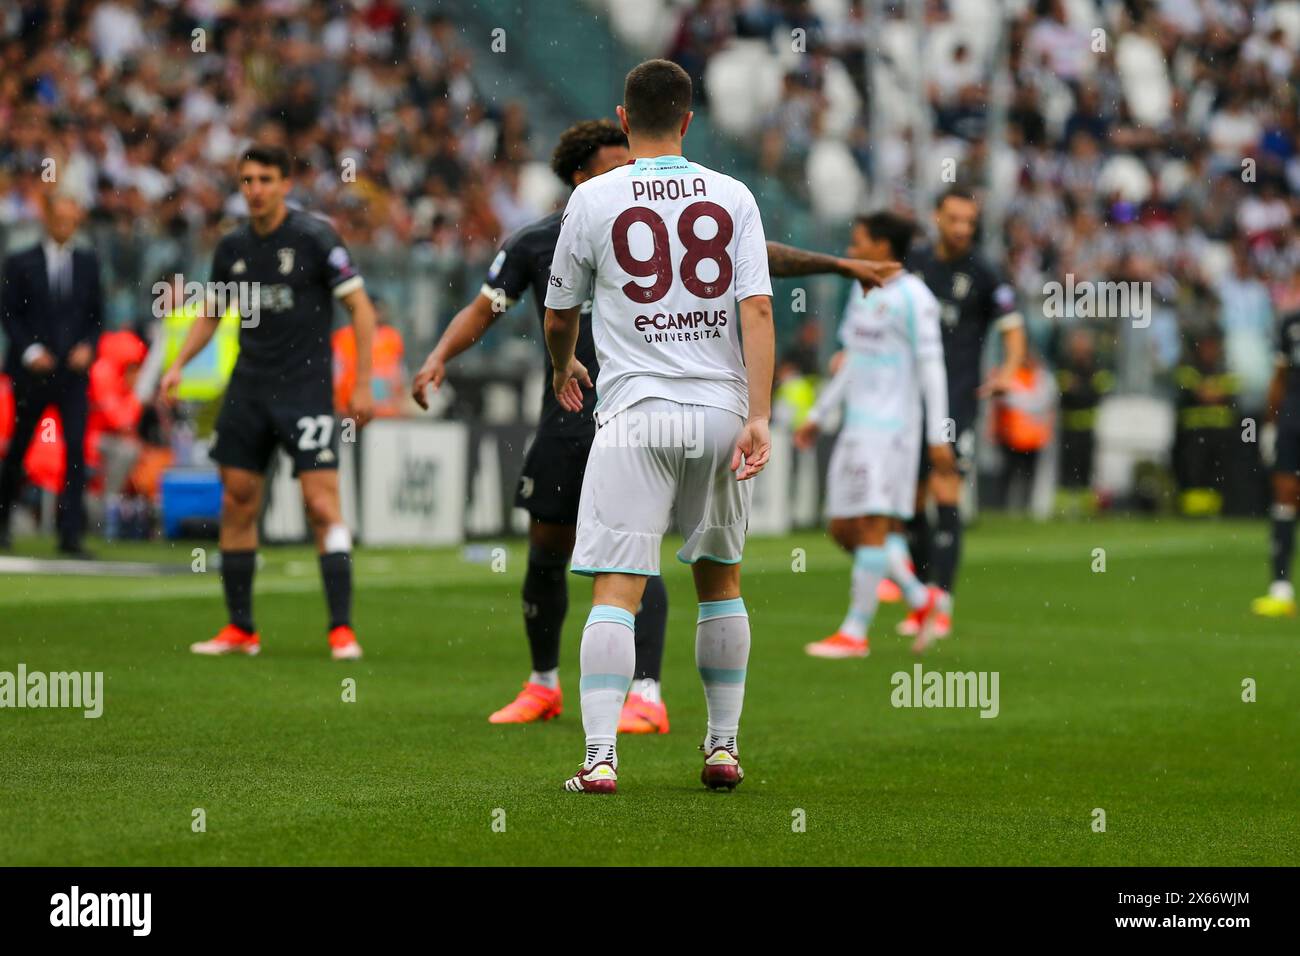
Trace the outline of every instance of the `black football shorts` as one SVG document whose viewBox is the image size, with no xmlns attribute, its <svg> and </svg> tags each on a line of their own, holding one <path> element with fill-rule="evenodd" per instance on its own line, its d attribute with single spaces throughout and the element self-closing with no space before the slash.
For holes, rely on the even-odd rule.
<svg viewBox="0 0 1300 956">
<path fill-rule="evenodd" d="M 303 471 L 338 468 L 340 430 L 333 411 L 331 396 L 319 388 L 295 390 L 278 385 L 273 393 L 269 388 L 244 385 L 232 379 L 217 420 L 210 456 L 217 464 L 265 473 L 277 446 L 282 447 L 293 461 L 294 476 Z"/>
<path fill-rule="evenodd" d="M 1273 472 L 1280 474 L 1300 475 L 1300 421 L 1283 419 L 1277 426 Z"/>
<path fill-rule="evenodd" d="M 535 520 L 555 524 L 576 525 L 581 491 L 588 457 L 594 438 L 594 431 L 587 433 L 561 435 L 538 432 L 528 451 L 520 473 L 515 498 L 515 505 L 528 511 Z"/>
<path fill-rule="evenodd" d="M 975 431 L 974 414 L 954 418 L 955 440 L 951 443 L 958 473 L 964 477 L 974 472 L 974 464 L 976 435 Z M 924 439 L 924 422 L 922 426 L 923 432 L 920 459 L 918 466 L 918 481 L 925 482 L 931 470 L 928 446 Z"/>
</svg>

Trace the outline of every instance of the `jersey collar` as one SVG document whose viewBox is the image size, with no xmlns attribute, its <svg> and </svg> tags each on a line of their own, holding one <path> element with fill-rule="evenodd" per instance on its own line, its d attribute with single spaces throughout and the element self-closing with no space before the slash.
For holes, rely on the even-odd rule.
<svg viewBox="0 0 1300 956">
<path fill-rule="evenodd" d="M 640 169 L 668 169 L 678 167 L 690 169 L 691 164 L 683 154 L 667 154 L 656 157 L 650 158 L 631 158 L 626 165 Z"/>
</svg>

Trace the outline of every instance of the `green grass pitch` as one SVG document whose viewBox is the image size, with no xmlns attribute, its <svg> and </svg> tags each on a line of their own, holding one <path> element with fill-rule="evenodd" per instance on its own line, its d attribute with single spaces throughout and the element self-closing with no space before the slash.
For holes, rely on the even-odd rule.
<svg viewBox="0 0 1300 956">
<path fill-rule="evenodd" d="M 505 573 L 462 560 L 460 552 L 363 550 L 358 556 L 355 619 L 368 657 L 345 665 L 328 660 L 317 567 L 307 549 L 269 549 L 257 582 L 257 615 L 265 649 L 258 659 L 205 659 L 186 651 L 223 622 L 216 574 L 154 579 L 0 576 L 0 670 L 104 671 L 106 703 L 97 721 L 70 710 L 0 710 L 0 865 L 453 864 L 990 864 L 1191 865 L 1300 863 L 1300 638 L 1295 621 L 1254 621 L 1245 608 L 1267 576 L 1264 524 L 1141 523 L 1035 524 L 989 519 L 968 533 L 954 635 L 923 660 L 927 669 L 999 672 L 1000 714 L 983 720 L 975 710 L 894 708 L 890 675 L 914 665 L 906 641 L 893 635 L 898 606 L 883 609 L 867 660 L 823 661 L 804 656 L 800 646 L 833 630 L 844 610 L 849 563 L 821 533 L 750 542 L 744 580 L 754 637 L 740 746 L 747 779 L 736 793 L 706 793 L 698 783 L 704 704 L 693 662 L 694 603 L 688 570 L 665 556 L 672 606 L 663 684 L 674 730 L 666 737 L 622 739 L 619 795 L 613 798 L 565 794 L 560 785 L 582 757 L 576 654 L 590 586 L 573 578 L 562 668 L 567 712 L 547 725 L 493 727 L 485 716 L 511 697 L 528 670 L 518 602 L 525 550 L 512 543 Z M 110 557 L 190 563 L 190 545 L 103 548 Z M 1244 679 L 1256 681 L 1257 701 L 1242 702 Z M 1094 548 L 1105 548 L 1105 573 L 1093 572 Z M 194 809 L 206 813 L 206 832 L 192 832 Z M 806 571 L 792 571 L 796 548 L 806 550 Z M 342 683 L 356 681 L 356 702 L 344 702 Z M 1094 832 L 1094 808 L 1105 810 L 1105 832 Z"/>
</svg>

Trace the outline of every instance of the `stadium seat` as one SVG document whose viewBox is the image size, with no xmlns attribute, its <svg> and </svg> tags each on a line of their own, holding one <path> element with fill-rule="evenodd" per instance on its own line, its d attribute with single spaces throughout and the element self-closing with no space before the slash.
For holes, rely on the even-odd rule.
<svg viewBox="0 0 1300 956">
<path fill-rule="evenodd" d="M 549 209 L 565 198 L 565 191 L 563 186 L 551 171 L 548 163 L 539 161 L 525 163 L 520 173 L 520 199 L 525 205 L 540 209 Z"/>
<path fill-rule="evenodd" d="M 823 92 L 827 100 L 827 108 L 823 116 L 823 130 L 826 134 L 843 138 L 848 136 L 861 115 L 861 98 L 848 73 L 842 63 L 837 60 L 828 60 L 824 75 Z"/>
<path fill-rule="evenodd" d="M 824 218 L 834 220 L 847 219 L 859 211 L 865 199 L 866 181 L 851 153 L 843 141 L 823 136 L 815 142 L 809 152 L 806 168 L 810 194 L 815 213 Z"/>
<path fill-rule="evenodd" d="M 762 40 L 740 40 L 733 42 L 709 61 L 706 73 L 706 83 L 711 109 L 711 118 L 720 129 L 737 136 L 748 136 L 756 131 L 764 118 L 779 103 L 782 75 L 777 60 Z"/>
<path fill-rule="evenodd" d="M 1172 91 L 1163 54 L 1158 44 L 1143 35 L 1129 32 L 1122 35 L 1116 43 L 1115 52 L 1118 73 L 1128 107 L 1136 121 L 1145 126 L 1158 126 L 1169 119 Z"/>
<path fill-rule="evenodd" d="M 1152 396 L 1126 395 L 1105 399 L 1099 407 L 1096 428 L 1098 453 L 1096 469 L 1097 486 L 1118 495 L 1128 492 L 1132 483 L 1134 466 L 1143 460 L 1164 459 L 1173 444 L 1175 429 L 1175 412 L 1168 402 Z"/>
<path fill-rule="evenodd" d="M 1103 166 L 1098 181 L 1098 187 L 1104 194 L 1117 193 L 1125 200 L 1136 203 L 1145 200 L 1152 192 L 1152 179 L 1145 166 L 1140 160 L 1130 154 L 1118 154 L 1107 161 Z"/>
<path fill-rule="evenodd" d="M 612 3 L 606 0 L 598 4 L 606 10 L 614 32 L 624 43 L 646 56 L 657 56 L 668 46 L 677 27 L 678 20 L 674 6 L 660 0 L 640 0 L 636 3 Z"/>
</svg>

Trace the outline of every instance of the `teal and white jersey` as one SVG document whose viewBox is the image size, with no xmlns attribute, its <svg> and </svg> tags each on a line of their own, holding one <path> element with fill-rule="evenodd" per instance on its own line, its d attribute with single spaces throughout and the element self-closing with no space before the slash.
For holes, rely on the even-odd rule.
<svg viewBox="0 0 1300 956">
<path fill-rule="evenodd" d="M 819 397 L 810 418 L 820 425 L 838 405 L 844 404 L 843 429 L 919 435 L 924 406 L 926 443 L 933 446 L 951 439 L 943 425 L 949 413 L 938 301 L 919 277 L 904 271 L 865 293 L 855 281 L 838 335 L 846 357 L 839 371 Z"/>
</svg>

